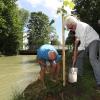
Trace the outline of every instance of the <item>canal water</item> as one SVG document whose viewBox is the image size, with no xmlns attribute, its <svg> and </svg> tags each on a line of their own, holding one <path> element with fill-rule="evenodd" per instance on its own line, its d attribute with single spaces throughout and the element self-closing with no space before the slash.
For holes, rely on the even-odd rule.
<svg viewBox="0 0 100 100">
<path fill-rule="evenodd" d="M 0 57 L 0 100 L 11 100 L 12 97 L 15 92 L 21 92 L 32 82 L 38 79 L 36 78 L 38 77 L 40 68 L 38 64 L 37 65 L 35 58 L 36 60 L 36 56 L 34 55 L 17 55 L 19 56 L 14 56 Z"/>
</svg>

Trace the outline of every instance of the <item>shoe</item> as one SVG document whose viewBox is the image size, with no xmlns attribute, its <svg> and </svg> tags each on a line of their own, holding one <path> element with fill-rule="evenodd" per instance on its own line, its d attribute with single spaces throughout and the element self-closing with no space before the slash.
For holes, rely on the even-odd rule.
<svg viewBox="0 0 100 100">
<path fill-rule="evenodd" d="M 96 86 L 96 92 L 100 93 L 100 84 Z"/>
</svg>

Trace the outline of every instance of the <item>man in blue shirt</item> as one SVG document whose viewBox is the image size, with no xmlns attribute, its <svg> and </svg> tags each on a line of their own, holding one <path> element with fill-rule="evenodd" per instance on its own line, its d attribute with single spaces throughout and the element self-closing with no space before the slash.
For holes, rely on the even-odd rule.
<svg viewBox="0 0 100 100">
<path fill-rule="evenodd" d="M 59 61 L 61 60 L 61 56 L 59 55 L 57 51 L 54 47 L 55 46 L 53 46 L 49 44 L 44 44 L 46 45 L 42 45 L 37 51 L 37 59 L 39 64 L 41 68 L 40 73 L 40 77 L 38 78 L 42 81 L 44 81 L 45 74 L 47 67 L 48 66 L 46 62 L 49 62 L 50 64 L 50 66 L 52 77 L 53 78 L 57 79 L 58 77 L 59 72 L 60 70 L 60 66 Z"/>
</svg>

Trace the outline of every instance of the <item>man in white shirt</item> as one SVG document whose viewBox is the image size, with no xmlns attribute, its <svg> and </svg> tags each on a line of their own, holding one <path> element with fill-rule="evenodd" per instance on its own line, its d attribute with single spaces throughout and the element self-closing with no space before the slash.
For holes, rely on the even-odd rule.
<svg viewBox="0 0 100 100">
<path fill-rule="evenodd" d="M 76 20 L 78 19 L 72 16 L 68 16 L 65 20 L 65 23 L 64 24 L 67 28 L 68 29 L 75 32 L 75 37 L 76 37 L 74 49 L 73 54 L 73 66 L 79 67 L 78 68 L 78 75 L 80 75 L 81 76 L 83 72 L 83 64 L 84 56 L 87 50 L 89 54 L 89 59 L 93 69 L 95 77 L 97 84 L 97 90 L 100 90 L 100 41 L 99 36 L 95 30 L 89 25 L 85 23 L 78 20 Z M 78 45 L 80 41 L 80 45 L 78 47 Z M 99 55 L 97 54 L 98 52 L 99 54 Z"/>
</svg>

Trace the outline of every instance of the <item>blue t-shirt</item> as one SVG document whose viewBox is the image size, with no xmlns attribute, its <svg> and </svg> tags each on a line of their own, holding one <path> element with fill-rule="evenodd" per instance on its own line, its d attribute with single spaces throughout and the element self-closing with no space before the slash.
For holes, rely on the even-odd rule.
<svg viewBox="0 0 100 100">
<path fill-rule="evenodd" d="M 42 45 L 37 51 L 37 58 L 40 59 L 48 61 L 49 60 L 48 53 L 50 51 L 55 51 L 57 55 L 56 59 L 54 60 L 57 62 L 59 62 L 61 59 L 61 55 L 59 55 L 57 51 L 54 47 L 55 46 L 53 46 L 49 44 L 44 44 L 46 45 Z"/>
</svg>

